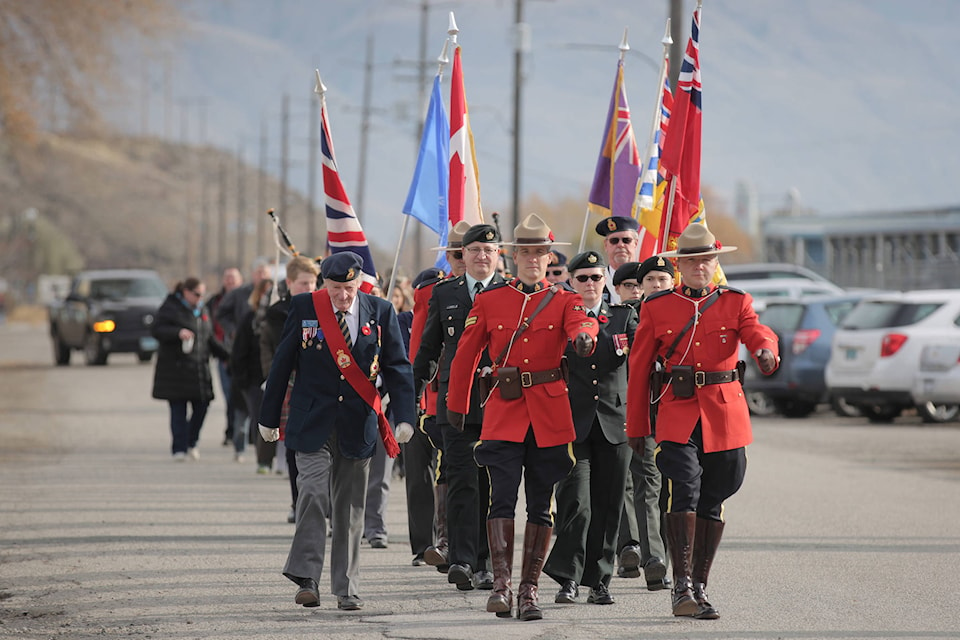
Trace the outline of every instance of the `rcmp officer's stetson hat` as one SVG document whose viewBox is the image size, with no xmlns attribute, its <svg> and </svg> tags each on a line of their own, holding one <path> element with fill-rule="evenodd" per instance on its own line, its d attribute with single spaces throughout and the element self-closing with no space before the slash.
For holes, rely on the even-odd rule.
<svg viewBox="0 0 960 640">
<path fill-rule="evenodd" d="M 514 230 L 514 242 L 504 243 L 505 246 L 512 246 L 516 247 L 525 246 L 545 246 L 568 245 L 572 243 L 564 242 L 556 242 L 552 232 L 549 227 L 541 217 L 534 213 L 530 213 Z"/>
<path fill-rule="evenodd" d="M 350 282 L 360 277 L 363 264 L 362 258 L 357 254 L 351 251 L 342 251 L 329 256 L 322 261 L 321 270 L 321 274 L 324 280 L 331 280 L 337 282 Z"/>
<path fill-rule="evenodd" d="M 466 233 L 462 236 L 462 246 L 465 247 L 475 242 L 488 243 L 500 243 L 501 239 L 500 234 L 495 226 L 487 224 L 477 224 L 470 227 Z"/>
<path fill-rule="evenodd" d="M 463 245 L 462 239 L 466 232 L 470 229 L 471 225 L 464 220 L 461 220 L 448 231 L 447 240 L 447 244 L 444 246 L 433 247 L 429 249 L 430 251 L 439 250 L 448 250 L 446 251 L 460 250 Z"/>
<path fill-rule="evenodd" d="M 639 222 L 633 218 L 621 216 L 611 216 L 602 220 L 596 225 L 595 229 L 598 234 L 602 236 L 606 236 L 612 233 L 623 231 L 637 231 L 639 228 Z"/>
<path fill-rule="evenodd" d="M 578 269 L 591 268 L 604 268 L 605 264 L 602 256 L 596 251 L 589 250 L 578 254 L 571 258 L 567 265 L 568 270 L 571 274 Z"/>
<path fill-rule="evenodd" d="M 658 254 L 662 257 L 689 257 L 713 255 L 735 251 L 737 246 L 722 246 L 711 232 L 703 224 L 695 223 L 689 225 L 677 239 L 677 250 Z"/>
</svg>

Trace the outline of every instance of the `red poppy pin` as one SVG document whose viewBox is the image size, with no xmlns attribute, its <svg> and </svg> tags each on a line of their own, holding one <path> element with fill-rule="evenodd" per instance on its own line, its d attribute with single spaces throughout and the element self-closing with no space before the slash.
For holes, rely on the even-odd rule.
<svg viewBox="0 0 960 640">
<path fill-rule="evenodd" d="M 361 330 L 361 333 L 366 336 L 366 335 L 370 335 L 371 331 L 369 325 L 364 325 Z"/>
<path fill-rule="evenodd" d="M 608 318 L 605 315 L 601 314 L 598 317 L 598 321 L 599 319 L 600 323 L 606 323 L 608 322 Z"/>
</svg>

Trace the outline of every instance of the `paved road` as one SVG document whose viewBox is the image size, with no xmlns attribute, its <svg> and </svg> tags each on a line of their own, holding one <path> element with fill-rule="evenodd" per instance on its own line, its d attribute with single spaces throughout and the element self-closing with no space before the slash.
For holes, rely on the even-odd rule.
<svg viewBox="0 0 960 640">
<path fill-rule="evenodd" d="M 613 579 L 614 606 L 552 604 L 555 586 L 545 579 L 545 620 L 527 623 L 497 619 L 483 610 L 487 592 L 458 592 L 430 567 L 410 567 L 401 479 L 394 482 L 389 515 L 390 545 L 388 550 L 361 549 L 363 611 L 338 612 L 334 597 L 325 595 L 317 609 L 294 606 L 292 585 L 280 575 L 293 526 L 285 523 L 289 494 L 285 477 L 255 475 L 253 463 L 237 464 L 221 442 L 223 405 L 216 401 L 200 442 L 201 460 L 185 464 L 170 461 L 166 404 L 149 399 L 152 367 L 137 364 L 133 356 L 113 356 L 108 367 L 54 367 L 43 327 L 10 324 L 0 327 L 0 638 L 277 638 L 540 638 L 793 638 L 960 638 L 960 424 L 932 428 L 907 417 L 890 426 L 869 426 L 862 420 L 841 420 L 824 413 L 802 421 L 757 420 L 745 488 L 727 504 L 727 532 L 713 572 L 710 594 L 723 615 L 717 622 L 672 618 L 666 592 L 646 592 L 639 580 Z"/>
</svg>

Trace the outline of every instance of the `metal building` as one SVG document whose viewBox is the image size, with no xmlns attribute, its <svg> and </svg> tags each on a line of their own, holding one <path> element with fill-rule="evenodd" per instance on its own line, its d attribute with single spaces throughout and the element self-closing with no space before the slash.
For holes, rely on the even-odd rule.
<svg viewBox="0 0 960 640">
<path fill-rule="evenodd" d="M 893 211 L 836 215 L 797 214 L 768 217 L 762 221 L 763 248 L 767 261 L 795 263 L 812 269 L 844 287 L 861 287 L 897 290 L 958 287 L 960 272 L 960 206 L 944 208 L 907 211 Z"/>
</svg>

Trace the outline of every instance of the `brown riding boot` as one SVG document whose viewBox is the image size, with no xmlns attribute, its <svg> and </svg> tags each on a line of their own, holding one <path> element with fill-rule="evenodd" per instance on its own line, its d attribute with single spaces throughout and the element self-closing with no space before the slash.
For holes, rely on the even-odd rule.
<svg viewBox="0 0 960 640">
<path fill-rule="evenodd" d="M 724 527 L 724 522 L 705 519 L 697 517 L 696 522 L 696 530 L 692 561 L 692 576 L 694 597 L 699 607 L 693 617 L 700 619 L 719 619 L 719 612 L 710 604 L 705 590 L 710 569 L 721 539 Z"/>
<path fill-rule="evenodd" d="M 448 547 L 446 515 L 447 511 L 446 501 L 447 497 L 447 484 L 436 484 L 434 488 L 435 506 L 435 518 L 436 544 L 429 547 L 424 551 L 424 559 L 428 565 L 437 567 L 439 571 L 445 572 L 448 564 Z"/>
<path fill-rule="evenodd" d="M 521 620 L 525 621 L 542 619 L 542 612 L 538 604 L 538 582 L 552 537 L 552 527 L 533 524 L 527 521 L 524 536 L 522 567 L 521 580 L 518 593 L 518 606 L 517 617 Z"/>
<path fill-rule="evenodd" d="M 493 590 L 487 601 L 486 611 L 495 613 L 497 617 L 509 618 L 512 614 L 513 600 L 513 594 L 511 586 L 511 580 L 514 549 L 514 535 L 515 527 L 513 518 L 493 518 L 486 521 L 490 558 L 494 575 Z"/>
<path fill-rule="evenodd" d="M 693 594 L 692 569 L 692 560 L 696 531 L 696 514 L 692 512 L 677 512 L 665 514 L 669 553 L 671 557 L 674 581 L 674 586 L 672 592 L 672 611 L 674 616 L 694 616 L 698 610 L 698 606 Z"/>
</svg>

